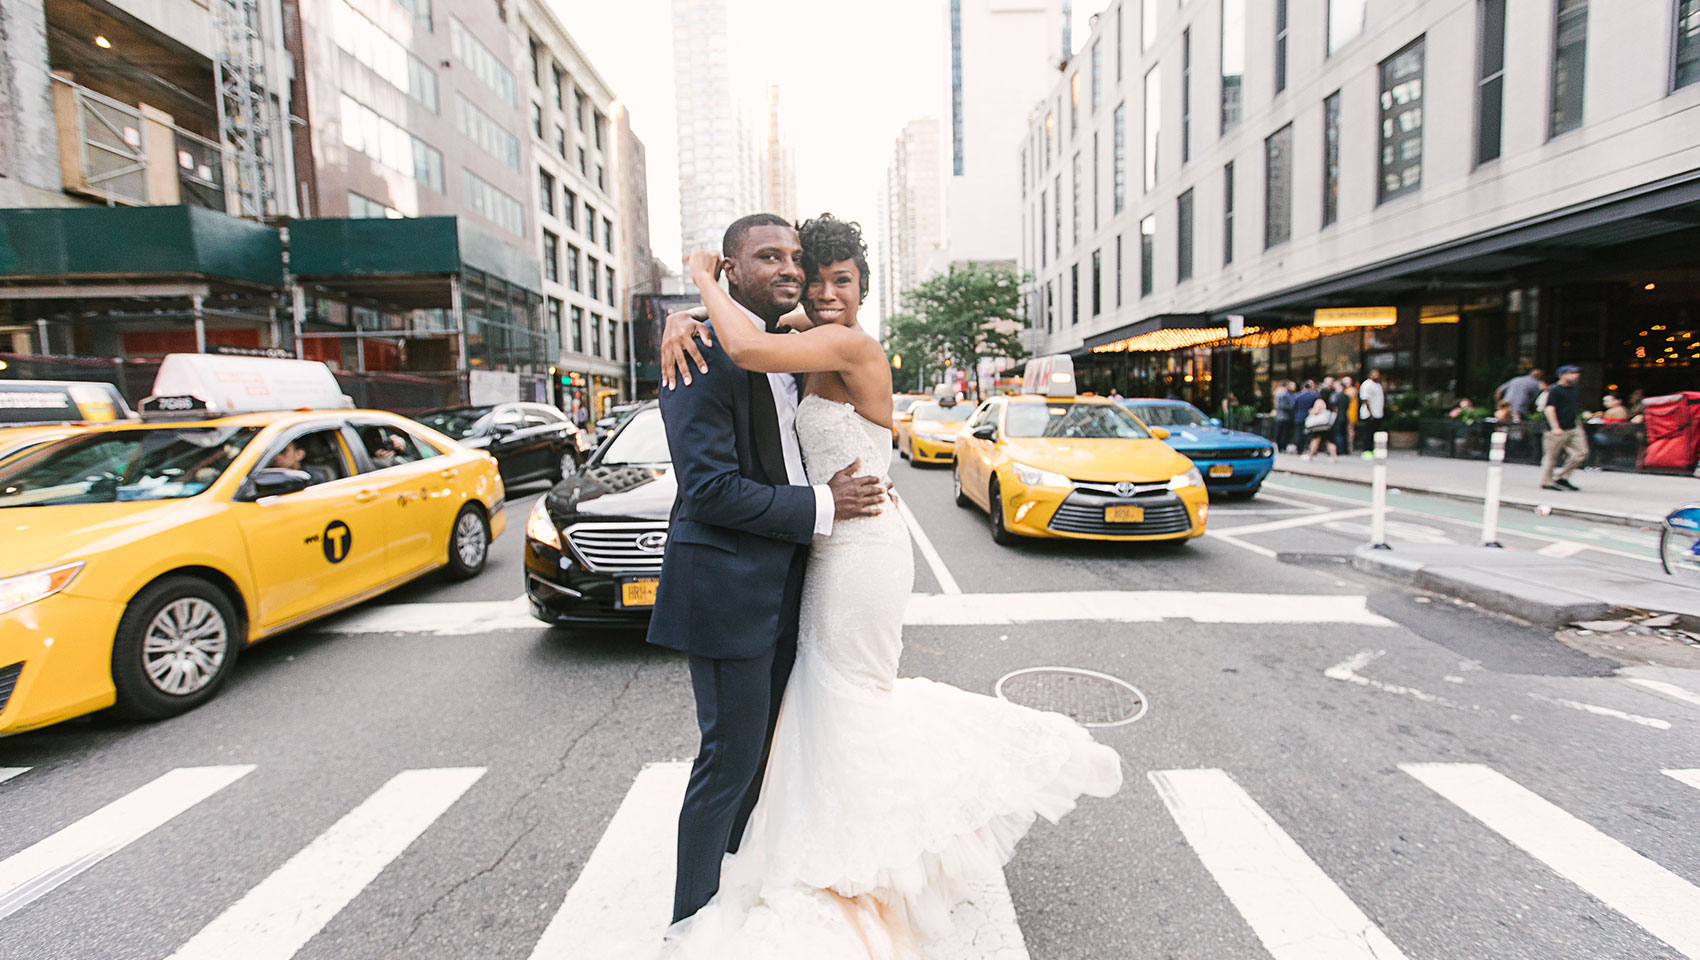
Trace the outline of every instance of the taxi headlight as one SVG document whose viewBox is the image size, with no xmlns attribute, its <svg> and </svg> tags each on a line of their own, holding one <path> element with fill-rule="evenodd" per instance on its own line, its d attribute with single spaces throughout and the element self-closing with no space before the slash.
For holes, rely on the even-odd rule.
<svg viewBox="0 0 1700 960">
<path fill-rule="evenodd" d="M 938 444 L 951 444 L 954 440 L 954 434 L 936 433 L 920 433 L 922 439 L 928 442 Z"/>
<path fill-rule="evenodd" d="M 1059 474 L 1037 468 L 1018 462 L 1012 461 L 1011 465 L 1016 478 L 1022 483 L 1028 486 L 1049 486 L 1071 488 L 1073 483 L 1067 478 Z"/>
<path fill-rule="evenodd" d="M 29 604 L 41 600 L 62 590 L 74 580 L 84 566 L 83 561 L 0 579 L 0 616 Z"/>
<path fill-rule="evenodd" d="M 1174 492 L 1192 486 L 1203 486 L 1204 482 L 1201 473 L 1197 468 L 1193 467 L 1182 473 L 1174 475 L 1167 484 L 1167 489 Z"/>
<path fill-rule="evenodd" d="M 526 528 L 526 538 L 553 548 L 559 551 L 561 547 L 559 534 L 547 509 L 545 498 L 540 497 L 535 503 L 528 517 Z"/>
</svg>

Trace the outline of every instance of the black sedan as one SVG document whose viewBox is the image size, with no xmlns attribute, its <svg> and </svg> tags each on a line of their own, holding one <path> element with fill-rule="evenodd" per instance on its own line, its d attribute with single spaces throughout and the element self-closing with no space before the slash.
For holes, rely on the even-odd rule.
<svg viewBox="0 0 1700 960">
<path fill-rule="evenodd" d="M 650 401 L 633 413 L 593 455 L 535 503 L 525 528 L 525 590 L 532 615 L 550 624 L 646 625 L 654 602 L 676 488 L 667 441 L 658 405 Z"/>
<path fill-rule="evenodd" d="M 579 430 L 564 413 L 546 404 L 523 402 L 510 402 L 492 405 L 464 406 L 439 409 L 419 415 L 415 419 L 469 447 L 486 450 L 497 460 L 501 478 L 508 485 L 539 479 L 560 480 L 584 455 Z"/>
</svg>

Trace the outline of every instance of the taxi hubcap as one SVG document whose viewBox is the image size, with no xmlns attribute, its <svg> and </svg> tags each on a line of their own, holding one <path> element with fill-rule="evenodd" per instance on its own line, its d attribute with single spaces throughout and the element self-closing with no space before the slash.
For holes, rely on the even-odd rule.
<svg viewBox="0 0 1700 960">
<path fill-rule="evenodd" d="M 174 601 L 159 611 L 149 625 L 145 635 L 143 655 L 145 669 L 154 685 L 165 693 L 179 696 L 195 693 L 213 680 L 224 660 L 228 644 L 228 634 L 224 617 L 215 605 L 203 599 L 190 597 Z"/>
<path fill-rule="evenodd" d="M 486 546 L 483 526 L 478 517 L 470 512 L 462 516 L 458 522 L 456 530 L 456 547 L 459 558 L 463 565 L 470 567 L 476 566 L 482 559 Z"/>
</svg>

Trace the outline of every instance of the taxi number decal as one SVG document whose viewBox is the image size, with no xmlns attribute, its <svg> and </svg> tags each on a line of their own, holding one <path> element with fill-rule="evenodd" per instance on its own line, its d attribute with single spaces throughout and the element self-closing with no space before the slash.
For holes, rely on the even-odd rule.
<svg viewBox="0 0 1700 960">
<path fill-rule="evenodd" d="M 332 564 L 339 563 L 347 557 L 351 550 L 352 540 L 352 532 L 346 524 L 339 520 L 333 520 L 326 527 L 320 539 L 323 552 L 327 560 Z"/>
</svg>

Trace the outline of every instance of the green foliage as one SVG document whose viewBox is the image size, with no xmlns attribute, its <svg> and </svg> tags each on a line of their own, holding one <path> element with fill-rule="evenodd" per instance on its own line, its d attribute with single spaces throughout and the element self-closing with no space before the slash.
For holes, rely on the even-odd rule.
<svg viewBox="0 0 1700 960">
<path fill-rule="evenodd" d="M 936 382 L 938 373 L 948 366 L 975 371 L 981 358 L 992 357 L 1022 358 L 1025 352 L 1021 344 L 1019 331 L 1027 325 L 1020 311 L 1020 277 L 1007 267 L 993 264 L 953 264 L 947 273 L 935 275 L 908 292 L 903 299 L 907 313 L 889 318 L 884 344 L 888 357 L 901 354 L 904 366 L 894 373 L 894 384 L 914 383 L 919 369 L 922 382 Z"/>
</svg>

